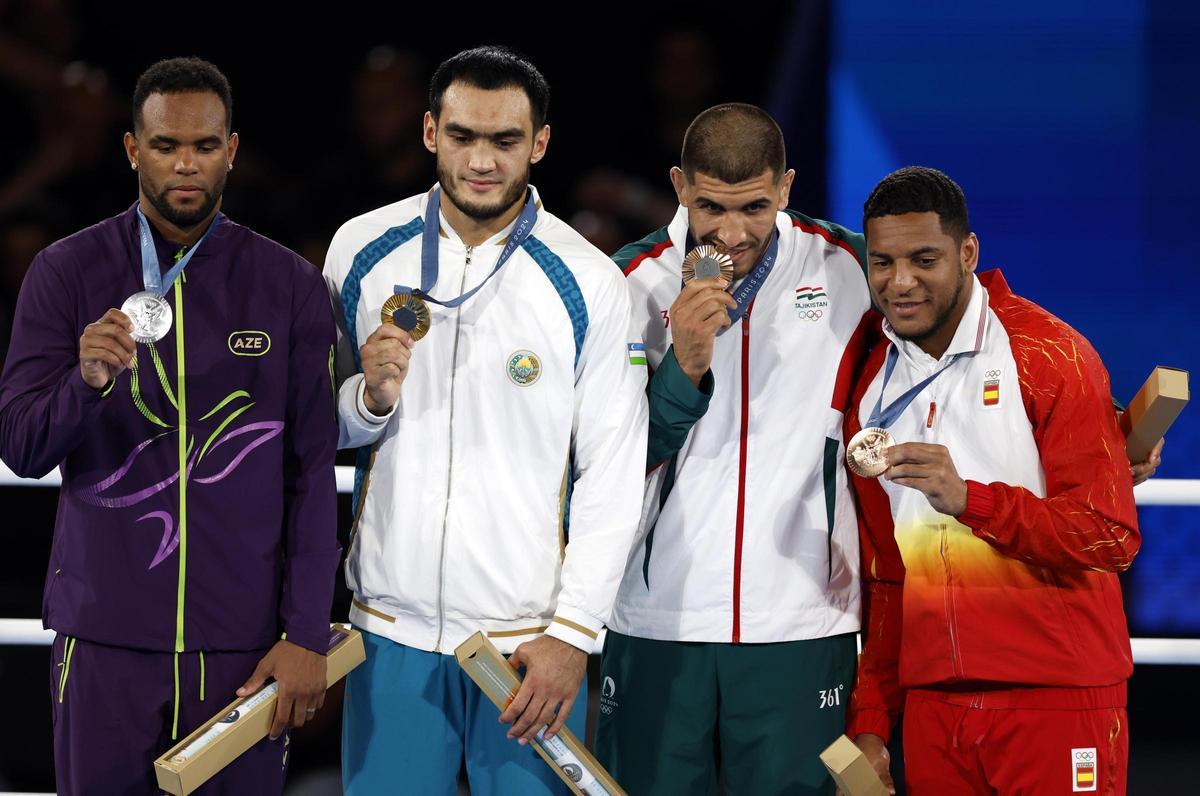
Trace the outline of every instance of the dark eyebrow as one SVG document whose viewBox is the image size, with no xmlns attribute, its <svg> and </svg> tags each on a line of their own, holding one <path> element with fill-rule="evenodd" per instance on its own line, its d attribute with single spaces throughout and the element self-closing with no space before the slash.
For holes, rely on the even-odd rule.
<svg viewBox="0 0 1200 796">
<path fill-rule="evenodd" d="M 727 209 L 719 203 L 708 197 L 701 195 L 695 199 L 697 204 L 703 203 L 711 206 L 716 209 L 723 211 Z M 741 207 L 742 210 L 746 210 L 753 206 L 766 204 L 770 204 L 770 197 L 762 196 L 744 204 Z"/>
<path fill-rule="evenodd" d="M 164 135 L 156 135 L 151 137 L 149 141 L 150 145 L 162 144 L 176 146 L 180 144 L 180 140 Z M 210 145 L 219 146 L 222 142 L 221 136 L 211 135 L 199 139 L 194 142 L 197 145 Z"/>
<path fill-rule="evenodd" d="M 941 255 L 943 252 L 940 248 L 933 246 L 925 246 L 914 250 L 905 255 L 907 259 L 914 259 L 927 254 Z M 868 249 L 868 257 L 891 261 L 895 258 L 889 253 Z"/>
<path fill-rule="evenodd" d="M 520 139 L 524 137 L 525 133 L 521 128 L 511 128 L 484 134 L 471 129 L 455 122 L 448 122 L 445 126 L 447 131 L 471 137 L 486 137 L 492 140 L 507 139 Z"/>
</svg>

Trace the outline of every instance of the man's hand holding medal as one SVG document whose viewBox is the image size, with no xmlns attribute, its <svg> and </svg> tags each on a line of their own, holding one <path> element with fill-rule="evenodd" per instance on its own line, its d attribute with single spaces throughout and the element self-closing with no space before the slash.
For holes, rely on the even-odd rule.
<svg viewBox="0 0 1200 796">
<path fill-rule="evenodd" d="M 715 338 L 718 332 L 732 324 L 729 311 L 737 308 L 736 300 L 726 291 L 733 278 L 733 262 L 727 255 L 710 246 L 698 246 L 688 253 L 683 264 L 683 288 L 669 311 L 672 327 L 672 343 L 677 361 L 685 373 L 696 387 L 711 365 Z"/>
<path fill-rule="evenodd" d="M 406 293 L 398 293 L 387 300 L 381 310 L 381 324 L 359 349 L 365 380 L 364 402 L 368 410 L 378 416 L 385 416 L 398 400 L 400 389 L 408 370 L 410 357 L 416 342 L 425 336 L 431 325 L 430 313 L 426 304 L 419 297 Z"/>
</svg>

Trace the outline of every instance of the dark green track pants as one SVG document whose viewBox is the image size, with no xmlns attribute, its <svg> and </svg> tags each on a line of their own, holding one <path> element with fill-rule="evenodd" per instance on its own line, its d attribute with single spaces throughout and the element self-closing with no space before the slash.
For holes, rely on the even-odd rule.
<svg viewBox="0 0 1200 796">
<path fill-rule="evenodd" d="M 846 707 L 856 666 L 855 634 L 810 640 L 764 644 L 735 644 L 658 641 L 627 636 L 609 631 L 602 664 L 600 713 L 596 742 L 596 756 L 631 796 L 700 795 L 716 793 L 719 766 L 727 796 L 767 796 L 775 794 L 833 794 L 834 786 L 817 755 L 844 731 Z"/>
</svg>

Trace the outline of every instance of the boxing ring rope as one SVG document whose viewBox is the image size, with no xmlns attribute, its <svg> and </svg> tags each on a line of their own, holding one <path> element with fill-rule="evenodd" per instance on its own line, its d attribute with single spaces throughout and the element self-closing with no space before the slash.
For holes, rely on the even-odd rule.
<svg viewBox="0 0 1200 796">
<path fill-rule="evenodd" d="M 1200 639 L 1135 638 L 1131 640 L 1134 660 L 1138 664 L 1200 665 Z M 1152 479 L 1134 488 L 1136 502 L 1140 506 L 1200 506 L 1200 479 Z M 0 647 L 7 645 L 51 645 L 55 632 L 42 629 L 40 619 L 0 619 Z M 40 479 L 25 479 L 17 476 L 0 462 L 0 486 L 58 487 L 61 483 L 59 472 L 55 471 Z M 351 493 L 353 481 L 353 467 L 339 466 L 335 469 L 338 493 Z M 593 652 L 599 653 L 603 640 L 602 633 Z"/>
<path fill-rule="evenodd" d="M 1136 502 L 1140 506 L 1158 505 L 1181 506 L 1200 506 L 1200 479 L 1152 479 L 1134 488 Z M 61 485 L 61 476 L 57 470 L 39 479 L 28 479 L 17 476 L 4 464 L 0 462 L 0 486 L 57 487 Z M 347 494 L 352 491 L 354 468 L 347 466 L 337 466 L 336 471 L 336 485 L 339 493 Z"/>
</svg>

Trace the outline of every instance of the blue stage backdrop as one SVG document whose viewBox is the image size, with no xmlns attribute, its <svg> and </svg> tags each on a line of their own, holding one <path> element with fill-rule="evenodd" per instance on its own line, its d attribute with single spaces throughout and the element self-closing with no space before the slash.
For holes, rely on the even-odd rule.
<svg viewBox="0 0 1200 796">
<path fill-rule="evenodd" d="M 1190 237 L 1200 226 L 1200 106 L 1194 90 L 1200 79 L 1200 6 L 1193 3 L 1060 0 L 1056 2 L 895 3 L 882 0 L 841 0 L 833 4 L 833 35 L 829 90 L 829 217 L 859 229 L 863 199 L 878 179 L 901 165 L 929 165 L 947 172 L 963 186 L 982 249 L 981 268 L 1002 267 L 1014 290 L 1042 304 L 1081 331 L 1100 352 L 1111 374 L 1115 397 L 1127 402 L 1155 364 L 1171 365 L 1200 376 L 1196 306 L 1200 277 L 1200 245 Z M 1200 507 L 1149 507 L 1139 510 L 1144 546 L 1126 582 L 1127 607 L 1134 635 L 1200 635 Z M 1161 478 L 1200 478 L 1200 401 L 1186 410 L 1168 436 Z"/>
</svg>

